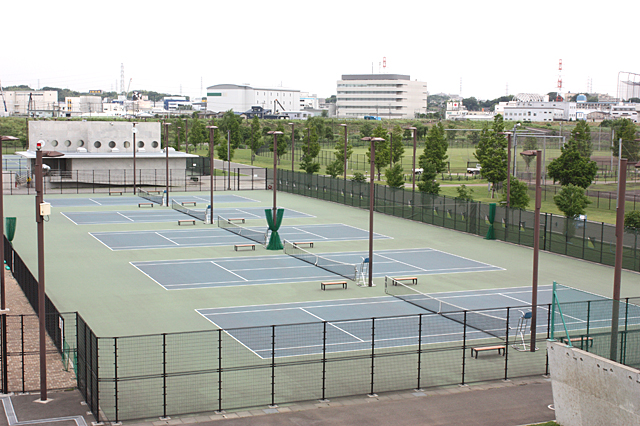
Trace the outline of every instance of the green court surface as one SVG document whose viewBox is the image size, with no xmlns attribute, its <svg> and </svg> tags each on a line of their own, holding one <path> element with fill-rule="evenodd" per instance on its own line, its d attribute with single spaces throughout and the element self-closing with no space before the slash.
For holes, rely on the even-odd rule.
<svg viewBox="0 0 640 426">
<path fill-rule="evenodd" d="M 268 251 L 258 244 L 254 250 L 235 251 L 233 245 L 188 245 L 169 249 L 109 250 L 91 234 L 100 233 L 168 231 L 182 229 L 175 221 L 148 223 L 99 223 L 76 226 L 61 212 L 133 212 L 139 210 L 137 205 L 87 206 L 72 207 L 67 200 L 63 208 L 53 207 L 49 221 L 45 223 L 46 292 L 61 313 L 78 311 L 98 336 L 119 336 L 215 329 L 214 325 L 199 314 L 197 310 L 230 307 L 364 298 L 384 296 L 384 277 L 375 277 L 375 287 L 358 287 L 351 281 L 347 289 L 320 290 L 320 281 L 294 282 L 288 280 L 260 285 L 192 288 L 169 292 L 132 265 L 146 262 L 186 262 L 197 259 L 237 258 L 250 263 L 252 256 L 263 261 L 270 256 L 282 256 L 282 251 Z M 392 251 L 428 249 L 497 267 L 489 271 L 460 270 L 454 273 L 416 273 L 421 291 L 429 293 L 532 286 L 532 249 L 496 241 L 488 241 L 476 236 L 376 213 L 374 231 L 390 238 L 376 239 L 374 249 Z M 540 256 L 539 285 L 550 285 L 553 281 L 607 297 L 612 295 L 613 268 L 543 252 Z M 284 216 L 283 226 L 333 224 L 338 223 L 367 230 L 369 211 L 290 194 L 278 193 L 278 206 L 308 215 L 291 218 Z M 34 196 L 13 195 L 5 197 L 5 216 L 18 218 L 13 246 L 37 277 L 36 226 L 34 212 Z M 367 252 L 367 239 L 316 240 L 312 253 Z M 270 209 L 273 195 L 270 190 L 226 192 L 259 201 L 250 206 Z M 638 273 L 624 271 L 622 277 L 622 296 L 637 296 Z M 214 208 L 242 208 L 244 204 L 231 202 L 215 204 Z M 47 195 L 47 200 L 70 199 L 74 195 Z M 267 225 L 265 219 L 254 219 L 249 226 Z M 180 193 L 180 196 L 203 196 L 205 193 Z M 217 227 L 198 222 L 196 228 Z M 156 205 L 154 210 L 171 210 Z M 266 269 L 263 278 L 270 278 Z"/>
</svg>

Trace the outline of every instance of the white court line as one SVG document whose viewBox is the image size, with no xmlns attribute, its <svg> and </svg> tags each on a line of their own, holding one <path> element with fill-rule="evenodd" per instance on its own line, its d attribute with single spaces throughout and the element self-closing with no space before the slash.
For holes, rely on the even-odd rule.
<svg viewBox="0 0 640 426">
<path fill-rule="evenodd" d="M 318 238 L 325 240 L 328 238 L 317 234 L 297 228 L 298 227 L 292 227 L 291 229 L 302 232 L 302 233 L 312 235 Z"/>
<path fill-rule="evenodd" d="M 263 359 L 263 357 L 261 356 L 242 342 L 236 338 L 213 321 L 207 318 L 204 315 L 200 314 L 208 321 L 209 321 L 216 327 L 220 330 L 222 330 L 229 336 L 234 340 L 238 342 L 240 345 L 244 347 L 252 353 L 256 355 L 258 358 Z"/>
<path fill-rule="evenodd" d="M 132 219 L 119 212 L 115 212 L 119 215 L 132 222 L 134 222 L 134 219 Z"/>
<path fill-rule="evenodd" d="M 245 282 L 250 280 L 243 277 L 228 269 L 223 267 L 215 262 L 213 260 L 211 263 L 216 266 L 238 277 L 245 281 Z"/>
<path fill-rule="evenodd" d="M 239 208 L 236 208 L 235 210 L 240 213 L 247 214 L 245 215 L 250 215 L 256 218 L 261 218 L 261 216 L 256 214 L 252 213 L 249 212 Z"/>
<path fill-rule="evenodd" d="M 94 202 L 99 205 L 102 206 L 103 204 L 97 201 L 92 198 L 88 198 L 89 201 Z"/>
<path fill-rule="evenodd" d="M 363 340 L 356 336 L 337 326 L 331 322 L 326 322 L 330 325 L 336 329 L 352 337 L 361 342 L 363 342 Z M 312 316 L 317 318 L 321 321 L 325 321 L 325 320 L 318 316 L 308 311 L 303 308 L 298 308 L 301 310 Z"/>
<path fill-rule="evenodd" d="M 63 212 L 60 212 L 61 216 L 62 215 L 69 220 L 75 225 L 78 225 L 78 223 L 77 223 L 69 217 Z"/>
<path fill-rule="evenodd" d="M 158 232 L 153 232 L 157 235 L 176 245 L 176 246 L 180 246 L 180 244 L 166 237 L 160 233 Z"/>
<path fill-rule="evenodd" d="M 44 423 L 50 423 L 64 421 L 74 421 L 77 426 L 87 426 L 85 419 L 81 416 L 72 416 L 32 420 L 22 421 L 18 421 L 12 402 L 9 396 L 1 396 L 2 401 L 6 417 L 9 426 L 15 426 Z"/>
<path fill-rule="evenodd" d="M 90 235 L 94 238 L 99 242 L 112 251 L 114 251 L 111 247 L 102 241 L 94 235 L 91 233 L 88 234 Z"/>
</svg>

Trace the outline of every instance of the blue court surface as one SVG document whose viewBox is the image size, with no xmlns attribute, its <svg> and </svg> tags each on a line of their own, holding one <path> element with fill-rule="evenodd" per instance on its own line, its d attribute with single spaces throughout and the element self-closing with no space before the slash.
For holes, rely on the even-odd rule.
<svg viewBox="0 0 640 426">
<path fill-rule="evenodd" d="M 418 342 L 418 315 L 425 314 L 420 341 L 423 345 L 463 341 L 463 325 L 442 315 L 437 315 L 392 296 L 378 297 L 222 308 L 200 309 L 195 311 L 220 328 L 260 358 L 271 358 L 272 352 L 271 325 L 276 325 L 275 357 L 323 354 L 324 323 L 326 320 L 326 352 L 333 353 L 371 349 L 372 320 L 362 318 L 375 318 L 376 349 L 408 346 L 416 346 Z M 506 328 L 506 306 L 521 306 L 511 310 L 509 325 L 513 331 L 512 344 L 520 315 L 530 309 L 531 293 L 530 286 L 513 288 L 437 293 L 432 296 L 465 309 L 487 309 L 481 313 L 491 318 L 489 322 Z M 540 286 L 538 292 L 539 310 L 537 328 L 539 333 L 546 333 L 548 305 L 551 301 L 552 286 Z M 466 341 L 491 338 L 491 334 L 467 326 Z M 572 299 L 595 300 L 597 296 L 565 287 L 561 292 L 565 295 L 570 292 Z M 419 284 L 419 289 L 428 293 L 428 285 Z M 572 318 L 578 323 L 586 319 Z M 490 333 L 495 330 L 484 329 Z"/>
<path fill-rule="evenodd" d="M 125 195 L 123 196 L 116 196 L 85 198 L 56 198 L 46 199 L 45 201 L 50 203 L 52 207 L 56 208 L 61 207 L 75 207 L 98 206 L 135 206 L 141 202 L 147 202 L 144 198 L 131 195 Z M 252 202 L 257 202 L 259 201 L 245 197 L 229 194 L 216 194 L 214 197 L 214 203 L 229 203 Z M 179 195 L 175 196 L 170 193 L 170 197 L 179 203 L 183 202 L 192 203 L 190 202 L 202 203 L 208 205 L 210 200 L 210 196 Z"/>
<path fill-rule="evenodd" d="M 145 223 L 174 222 L 181 219 L 187 219 L 191 217 L 170 208 L 162 207 L 156 204 L 153 208 L 149 207 L 143 207 L 138 210 L 118 211 L 102 211 L 96 212 L 92 211 L 82 212 L 61 212 L 61 214 L 77 225 L 113 224 L 130 223 Z M 265 219 L 265 207 L 229 208 L 216 208 L 214 203 L 213 215 L 215 219 L 219 215 L 226 218 Z M 289 209 L 285 209 L 285 218 L 310 218 L 315 216 Z"/>
<path fill-rule="evenodd" d="M 287 283 L 331 281 L 342 280 L 341 276 L 288 255 L 278 255 L 201 259 L 132 262 L 130 263 L 155 282 L 168 290 L 191 289 L 217 287 Z M 373 260 L 373 273 L 375 277 L 409 275 L 421 275 L 472 272 L 501 271 L 502 268 L 432 249 L 409 249 L 405 250 L 380 250 L 375 252 Z M 363 259 L 368 256 L 368 252 L 355 252 L 337 253 L 316 253 L 328 259 L 352 265 L 360 271 Z"/>
<path fill-rule="evenodd" d="M 187 247 L 205 247 L 228 246 L 251 242 L 245 238 L 221 228 L 207 227 L 199 227 L 201 228 L 149 231 L 94 232 L 89 234 L 113 251 Z M 296 242 L 311 241 L 315 243 L 322 242 L 353 240 L 368 240 L 369 236 L 368 231 L 344 224 L 318 224 L 310 225 L 282 226 L 278 232 L 283 239 Z M 266 232 L 267 226 L 259 227 L 246 227 L 252 230 Z M 374 239 L 387 239 L 392 238 L 379 234 L 374 234 Z"/>
</svg>

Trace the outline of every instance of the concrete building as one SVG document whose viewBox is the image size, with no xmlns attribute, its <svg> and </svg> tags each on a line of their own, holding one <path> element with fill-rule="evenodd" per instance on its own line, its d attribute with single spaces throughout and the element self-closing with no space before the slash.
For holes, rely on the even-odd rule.
<svg viewBox="0 0 640 426">
<path fill-rule="evenodd" d="M 495 109 L 495 114 L 502 114 L 505 121 L 524 121 L 541 122 L 564 121 L 577 121 L 577 111 L 576 102 L 560 102 L 556 101 L 542 102 L 527 102 L 511 101 L 509 102 L 501 102 Z"/>
<path fill-rule="evenodd" d="M 362 118 L 366 116 L 374 116 L 391 119 L 396 118 L 414 118 L 419 113 L 426 113 L 427 99 L 427 83 L 410 80 L 410 75 L 392 74 L 349 74 L 342 75 L 342 79 L 337 82 L 337 92 L 336 113 L 338 118 Z"/>
<path fill-rule="evenodd" d="M 225 84 L 213 85 L 207 88 L 207 100 L 206 107 L 208 111 L 220 112 L 224 112 L 232 109 L 235 112 L 242 112 L 250 110 L 254 106 L 260 106 L 264 109 L 270 109 L 275 113 L 286 111 L 296 111 L 300 110 L 300 90 L 281 88 L 256 88 L 246 85 Z"/>
<path fill-rule="evenodd" d="M 44 158 L 44 163 L 50 167 L 52 174 L 73 176 L 67 172 L 85 171 L 125 170 L 132 169 L 133 159 L 133 124 L 128 122 L 110 122 L 96 121 L 88 122 L 68 121 L 29 121 L 29 147 L 27 151 L 16 153 L 35 162 L 37 141 L 44 141 L 43 151 L 56 151 L 65 155 L 54 158 Z M 140 170 L 148 169 L 165 170 L 166 161 L 164 150 L 161 146 L 161 124 L 157 122 L 136 123 L 136 143 L 138 147 L 136 155 L 136 168 Z M 178 152 L 169 147 L 169 169 L 183 175 L 186 168 L 186 159 L 197 155 Z"/>
<path fill-rule="evenodd" d="M 6 103 L 7 111 L 7 115 L 28 115 L 38 117 L 51 117 L 59 110 L 58 99 L 58 91 L 34 91 L 3 91 L 4 102 Z"/>
</svg>

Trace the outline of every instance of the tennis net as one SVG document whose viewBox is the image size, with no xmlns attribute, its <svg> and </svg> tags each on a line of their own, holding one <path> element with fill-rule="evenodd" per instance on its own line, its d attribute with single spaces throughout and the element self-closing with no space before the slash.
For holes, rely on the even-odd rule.
<svg viewBox="0 0 640 426">
<path fill-rule="evenodd" d="M 263 245 L 267 245 L 267 232 L 258 231 L 247 228 L 237 224 L 230 220 L 224 218 L 219 215 L 217 220 L 218 224 L 218 227 L 256 242 Z"/>
<path fill-rule="evenodd" d="M 206 223 L 206 210 L 200 210 L 190 209 L 185 207 L 181 204 L 172 199 L 171 202 L 171 207 L 175 210 L 185 214 L 202 221 Z"/>
<path fill-rule="evenodd" d="M 430 312 L 438 314 L 446 318 L 477 330 L 502 340 L 506 342 L 507 334 L 507 319 L 499 316 L 492 315 L 489 313 L 497 310 L 483 310 L 482 312 L 475 310 L 467 310 L 459 306 L 443 301 L 432 296 L 421 292 L 391 277 L 385 276 L 385 293 L 412 304 Z M 504 312 L 504 308 L 498 311 Z"/>
<path fill-rule="evenodd" d="M 154 203 L 162 205 L 164 200 L 164 195 L 162 194 L 158 195 L 152 194 L 142 189 L 138 189 L 138 196 Z"/>
<path fill-rule="evenodd" d="M 326 258 L 309 252 L 301 248 L 294 243 L 284 240 L 284 252 L 289 255 L 303 261 L 333 273 L 344 277 L 355 282 L 357 278 L 357 265 L 342 262 Z"/>
</svg>

